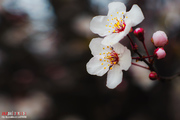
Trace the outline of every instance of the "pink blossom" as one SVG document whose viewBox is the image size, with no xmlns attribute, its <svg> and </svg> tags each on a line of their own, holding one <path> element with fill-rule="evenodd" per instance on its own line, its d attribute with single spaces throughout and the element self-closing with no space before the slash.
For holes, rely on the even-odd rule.
<svg viewBox="0 0 180 120">
<path fill-rule="evenodd" d="M 166 53 L 164 49 L 162 48 L 158 48 L 155 50 L 155 54 L 157 57 L 157 59 L 161 59 L 165 57 L 166 55 Z"/>
<path fill-rule="evenodd" d="M 168 43 L 168 39 L 166 33 L 162 31 L 158 31 L 154 33 L 152 39 L 153 44 L 157 47 L 162 47 Z"/>
</svg>

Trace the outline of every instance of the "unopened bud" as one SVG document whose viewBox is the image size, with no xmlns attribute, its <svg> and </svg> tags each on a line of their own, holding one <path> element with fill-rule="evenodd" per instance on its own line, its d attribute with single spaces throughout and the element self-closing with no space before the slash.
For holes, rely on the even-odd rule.
<svg viewBox="0 0 180 120">
<path fill-rule="evenodd" d="M 165 50 L 162 48 L 157 48 L 156 50 L 155 48 L 154 54 L 156 55 L 157 59 L 160 59 L 165 58 L 166 54 Z"/>
<path fill-rule="evenodd" d="M 134 31 L 134 35 L 141 41 L 143 42 L 144 40 L 144 29 L 142 28 L 136 28 Z"/>
<path fill-rule="evenodd" d="M 149 78 L 152 80 L 156 80 L 158 77 L 157 73 L 153 71 L 149 74 Z"/>
<path fill-rule="evenodd" d="M 158 31 L 154 33 L 153 36 L 151 40 L 153 44 L 157 47 L 162 47 L 168 43 L 168 39 L 166 33 L 162 31 Z"/>
</svg>

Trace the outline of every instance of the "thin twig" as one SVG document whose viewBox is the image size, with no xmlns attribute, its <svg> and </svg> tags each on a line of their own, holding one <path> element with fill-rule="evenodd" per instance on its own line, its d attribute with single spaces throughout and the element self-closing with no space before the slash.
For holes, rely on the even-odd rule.
<svg viewBox="0 0 180 120">
<path fill-rule="evenodd" d="M 149 67 L 147 67 L 134 63 L 131 64 L 142 68 L 150 70 L 149 69 Z"/>
</svg>

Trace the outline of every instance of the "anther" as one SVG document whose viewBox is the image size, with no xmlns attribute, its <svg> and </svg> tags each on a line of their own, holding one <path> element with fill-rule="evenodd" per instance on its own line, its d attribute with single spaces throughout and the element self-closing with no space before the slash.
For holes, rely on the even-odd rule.
<svg viewBox="0 0 180 120">
<path fill-rule="evenodd" d="M 106 67 L 103 68 L 106 69 Z"/>
<path fill-rule="evenodd" d="M 103 63 L 100 64 L 103 65 Z"/>
<path fill-rule="evenodd" d="M 98 59 L 101 61 L 102 61 L 102 59 Z"/>
<path fill-rule="evenodd" d="M 110 70 L 112 70 L 112 67 L 110 67 Z"/>
</svg>

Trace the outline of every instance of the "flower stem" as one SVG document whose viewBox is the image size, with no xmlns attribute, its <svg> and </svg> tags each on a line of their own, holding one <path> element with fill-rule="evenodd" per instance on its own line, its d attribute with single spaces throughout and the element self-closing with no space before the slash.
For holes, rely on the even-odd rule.
<svg viewBox="0 0 180 120">
<path fill-rule="evenodd" d="M 153 55 L 149 56 L 143 56 L 143 58 L 150 58 L 155 56 Z M 132 57 L 132 59 L 142 59 L 139 57 Z"/>
<path fill-rule="evenodd" d="M 149 67 L 147 67 L 134 63 L 131 64 L 142 68 L 150 70 L 149 69 Z"/>
<path fill-rule="evenodd" d="M 137 55 L 138 53 L 138 55 L 142 61 L 143 61 L 149 66 L 149 70 L 154 71 L 155 71 L 153 65 L 151 64 L 144 58 L 143 57 L 137 50 L 138 49 L 133 49 L 133 50 Z M 127 35 L 130 41 L 133 46 L 133 48 L 135 48 L 135 44 L 129 35 Z"/>
<path fill-rule="evenodd" d="M 143 45 L 147 55 L 149 58 L 148 59 L 150 63 L 150 59 L 148 51 L 144 41 L 143 40 Z"/>
</svg>

